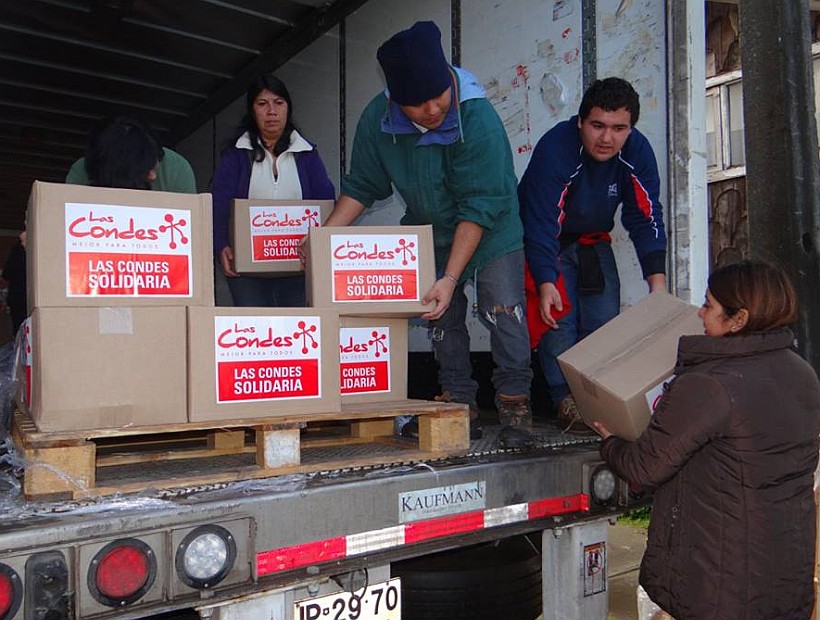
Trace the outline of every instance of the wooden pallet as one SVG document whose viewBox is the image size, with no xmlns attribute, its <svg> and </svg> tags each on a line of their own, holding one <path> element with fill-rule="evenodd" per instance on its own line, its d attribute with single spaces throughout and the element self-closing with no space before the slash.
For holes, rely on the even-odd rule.
<svg viewBox="0 0 820 620">
<path fill-rule="evenodd" d="M 435 458 L 467 452 L 469 445 L 468 409 L 465 405 L 414 400 L 350 405 L 337 414 L 286 415 L 282 417 L 76 431 L 40 432 L 30 417 L 17 410 L 14 415 L 11 435 L 26 464 L 23 488 L 26 497 L 32 499 L 78 498 L 255 479 L 277 475 L 322 471 Z M 419 422 L 419 441 L 393 436 L 393 418 L 402 415 L 417 415 Z"/>
</svg>

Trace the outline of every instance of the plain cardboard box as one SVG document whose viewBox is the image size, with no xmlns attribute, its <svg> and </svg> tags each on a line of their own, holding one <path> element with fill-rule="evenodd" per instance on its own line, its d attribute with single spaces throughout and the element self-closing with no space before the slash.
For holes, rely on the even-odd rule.
<svg viewBox="0 0 820 620">
<path fill-rule="evenodd" d="M 334 307 L 341 314 L 349 316 L 413 317 L 432 310 L 435 304 L 422 305 L 421 300 L 435 282 L 435 266 L 432 227 L 428 226 L 364 226 L 311 228 L 308 238 L 306 273 L 306 288 L 308 304 L 315 307 Z"/>
<path fill-rule="evenodd" d="M 37 182 L 33 186 L 27 214 L 27 280 L 29 309 L 46 307 L 151 306 L 214 305 L 211 197 L 207 194 L 189 194 L 91 187 Z"/>
<path fill-rule="evenodd" d="M 318 227 L 326 220 L 334 205 L 333 200 L 276 200 L 238 199 L 233 202 L 231 223 L 232 247 L 234 254 L 234 268 L 238 273 L 260 275 L 292 275 L 304 273 L 297 251 L 298 245 L 312 227 Z"/>
<path fill-rule="evenodd" d="M 629 440 L 635 440 L 649 423 L 652 411 L 662 393 L 664 383 L 672 378 L 676 362 L 678 341 L 681 335 L 703 334 L 703 325 L 697 314 L 699 308 L 686 303 L 667 293 L 655 291 L 604 325 L 558 357 L 559 363 L 584 422 L 589 425 L 599 420 L 614 434 Z"/>
<path fill-rule="evenodd" d="M 30 415 L 40 431 L 62 431 L 86 429 L 123 428 L 136 426 L 183 423 L 187 422 L 186 381 L 186 310 L 182 307 L 107 307 L 103 308 L 34 308 L 26 335 L 30 346 Z"/>
<path fill-rule="evenodd" d="M 287 308 L 189 307 L 188 312 L 189 377 L 188 382 L 189 418 L 191 422 L 276 417 L 294 414 L 339 413 L 341 408 L 339 389 L 339 316 L 333 309 Z"/>
<path fill-rule="evenodd" d="M 341 316 L 340 321 L 339 350 L 340 354 L 340 387 L 342 403 L 386 402 L 407 399 L 408 329 L 407 319 L 376 317 L 353 317 Z"/>
</svg>

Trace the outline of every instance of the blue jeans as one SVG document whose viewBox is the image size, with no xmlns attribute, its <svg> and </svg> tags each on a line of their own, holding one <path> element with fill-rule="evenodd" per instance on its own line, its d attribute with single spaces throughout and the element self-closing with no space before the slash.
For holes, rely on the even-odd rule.
<svg viewBox="0 0 820 620">
<path fill-rule="evenodd" d="M 614 256 L 610 243 L 601 242 L 594 245 L 604 278 L 604 287 L 602 292 L 597 294 L 578 294 L 578 243 L 573 243 L 559 253 L 558 268 L 564 279 L 567 293 L 572 309 L 567 315 L 558 320 L 559 329 L 547 331 L 539 342 L 537 353 L 553 405 L 557 406 L 563 397 L 569 394 L 568 386 L 557 361 L 557 357 L 585 337 L 619 314 L 620 306 L 620 283 Z"/>
<path fill-rule="evenodd" d="M 253 307 L 302 307 L 306 306 L 305 278 L 302 274 L 297 276 L 273 277 L 260 277 L 244 276 L 227 278 L 227 283 L 232 295 L 234 306 Z"/>
<path fill-rule="evenodd" d="M 512 396 L 529 395 L 532 376 L 530 351 L 526 321 L 524 286 L 524 254 L 522 249 L 498 257 L 474 274 L 479 315 L 483 324 L 489 329 L 491 352 L 495 367 L 492 378 L 496 393 Z M 430 322 L 434 352 L 439 365 L 439 379 L 442 389 L 449 392 L 454 401 L 467 403 L 475 402 L 478 385 L 472 378 L 469 336 L 465 321 L 468 303 L 463 284 L 456 287 L 450 305 L 440 319 Z"/>
</svg>

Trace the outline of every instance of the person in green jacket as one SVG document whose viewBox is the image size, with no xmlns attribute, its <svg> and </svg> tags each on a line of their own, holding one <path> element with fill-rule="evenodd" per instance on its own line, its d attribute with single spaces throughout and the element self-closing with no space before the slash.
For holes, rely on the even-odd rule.
<svg viewBox="0 0 820 620">
<path fill-rule="evenodd" d="M 70 184 L 137 189 L 151 189 L 161 191 L 185 193 L 197 193 L 194 173 L 190 164 L 183 156 L 170 149 L 161 147 L 145 125 L 135 117 L 117 116 L 104 121 L 91 132 L 85 156 L 77 160 L 68 171 L 65 182 Z"/>
<path fill-rule="evenodd" d="M 447 64 L 441 45 L 441 33 L 435 23 L 426 20 L 394 35 L 379 48 L 377 55 L 389 88 L 375 97 L 363 111 L 356 130 L 349 173 L 342 179 L 341 193 L 325 225 L 349 226 L 364 209 L 397 191 L 407 205 L 402 225 L 432 224 L 438 280 L 421 301 L 434 307 L 421 317 L 431 321 L 433 346 L 439 365 L 439 380 L 444 393 L 437 399 L 465 403 L 471 408 L 471 438 L 481 437 L 476 403 L 477 383 L 473 380 L 466 317 L 468 302 L 463 290 L 466 280 L 475 280 L 479 315 L 489 330 L 492 354 L 496 367 L 492 377 L 502 429 L 499 442 L 509 447 L 532 444 L 529 392 L 532 377 L 525 310 L 523 237 L 511 148 L 502 123 L 473 74 Z M 411 420 L 401 432 L 411 436 L 417 432 L 417 420 Z"/>
</svg>

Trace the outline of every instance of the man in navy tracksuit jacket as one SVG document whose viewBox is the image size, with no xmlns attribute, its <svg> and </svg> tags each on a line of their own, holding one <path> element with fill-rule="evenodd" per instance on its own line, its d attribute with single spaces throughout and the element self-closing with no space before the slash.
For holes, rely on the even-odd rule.
<svg viewBox="0 0 820 620">
<path fill-rule="evenodd" d="M 540 316 L 549 328 L 537 346 L 539 358 L 559 421 L 572 431 L 589 432 L 581 422 L 556 358 L 571 346 L 618 314 L 620 306 L 620 283 L 609 236 L 618 206 L 622 206 L 621 219 L 635 247 L 642 270 L 650 291 L 665 290 L 666 237 L 659 198 L 659 179 L 655 155 L 648 141 L 634 126 L 638 120 L 640 108 L 638 95 L 629 83 L 619 78 L 609 78 L 595 82 L 585 93 L 577 116 L 556 125 L 539 140 L 518 188 L 524 230 L 526 256 L 538 292 Z"/>
</svg>

